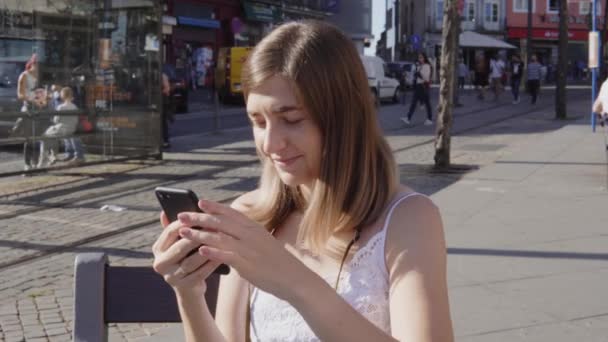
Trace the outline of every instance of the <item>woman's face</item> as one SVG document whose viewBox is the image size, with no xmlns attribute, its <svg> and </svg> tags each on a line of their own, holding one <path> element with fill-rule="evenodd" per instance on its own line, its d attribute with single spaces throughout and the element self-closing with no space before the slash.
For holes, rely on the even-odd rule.
<svg viewBox="0 0 608 342">
<path fill-rule="evenodd" d="M 298 100 L 290 82 L 285 77 L 275 76 L 264 82 L 261 86 L 250 92 L 247 103 L 247 112 L 253 126 L 254 139 L 256 146 L 273 165 L 282 181 L 289 186 L 303 185 L 312 186 L 314 181 L 319 175 L 322 146 L 322 140 L 321 131 L 313 121 L 310 113 L 302 107 Z"/>
<path fill-rule="evenodd" d="M 422 55 L 418 55 L 418 60 L 420 63 L 424 63 L 424 56 Z"/>
</svg>

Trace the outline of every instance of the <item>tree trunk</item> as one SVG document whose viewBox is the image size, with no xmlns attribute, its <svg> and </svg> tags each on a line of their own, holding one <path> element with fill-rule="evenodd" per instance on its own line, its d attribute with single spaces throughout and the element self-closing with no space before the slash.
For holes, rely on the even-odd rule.
<svg viewBox="0 0 608 342">
<path fill-rule="evenodd" d="M 556 69 L 557 73 L 557 81 L 555 101 L 555 119 L 566 119 L 567 115 L 566 87 L 567 77 L 566 70 L 567 72 L 567 66 L 568 26 L 568 1 L 559 1 L 559 31 L 558 54 L 558 64 Z"/>
<path fill-rule="evenodd" d="M 436 168 L 445 169 L 450 166 L 450 160 L 451 136 L 453 101 L 454 97 L 455 69 L 458 51 L 458 31 L 460 18 L 457 9 L 458 0 L 448 0 L 444 2 L 444 12 L 442 32 L 442 43 L 440 65 L 440 82 L 435 147 L 435 154 L 434 159 Z"/>
</svg>

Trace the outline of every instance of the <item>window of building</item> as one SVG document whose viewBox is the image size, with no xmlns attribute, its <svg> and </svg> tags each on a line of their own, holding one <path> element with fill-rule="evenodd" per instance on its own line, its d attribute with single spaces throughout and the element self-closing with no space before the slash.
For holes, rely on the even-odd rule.
<svg viewBox="0 0 608 342">
<path fill-rule="evenodd" d="M 475 1 L 467 1 L 464 11 L 464 20 L 467 21 L 474 22 L 475 20 Z"/>
<path fill-rule="evenodd" d="M 394 8 L 391 8 L 387 10 L 386 15 L 386 29 L 391 29 L 392 27 L 393 9 Z"/>
<path fill-rule="evenodd" d="M 592 11 L 592 2 L 590 1 L 583 1 L 579 2 L 579 14 L 582 15 L 589 15 Z M 597 4 L 596 9 L 597 15 L 601 15 L 603 13 L 601 9 L 601 2 L 598 1 Z"/>
<path fill-rule="evenodd" d="M 547 11 L 550 12 L 558 12 L 559 10 L 559 0 L 547 0 Z"/>
<path fill-rule="evenodd" d="M 528 11 L 528 1 L 530 0 L 513 0 L 513 12 L 518 13 L 527 13 Z M 532 5 L 533 7 L 532 11 L 535 12 L 536 8 L 536 1 L 532 0 Z"/>
<path fill-rule="evenodd" d="M 443 13 L 444 5 L 444 1 L 437 1 L 436 4 L 436 21 L 442 21 L 443 19 L 444 11 Z"/>
<path fill-rule="evenodd" d="M 498 21 L 498 3 L 492 2 L 490 2 L 485 4 L 485 21 L 488 22 L 497 23 Z"/>
</svg>

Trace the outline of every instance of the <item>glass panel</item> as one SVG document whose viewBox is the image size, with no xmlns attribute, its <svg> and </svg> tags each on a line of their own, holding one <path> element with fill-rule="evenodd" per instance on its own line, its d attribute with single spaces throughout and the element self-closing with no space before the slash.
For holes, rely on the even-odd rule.
<svg viewBox="0 0 608 342">
<path fill-rule="evenodd" d="M 443 19 L 443 12 L 444 2 L 442 1 L 437 1 L 436 5 L 437 7 L 437 15 L 436 20 L 438 21 L 442 21 Z"/>
<path fill-rule="evenodd" d="M 0 122 L 10 122 L 10 132 L 0 127 L 0 146 L 23 144 L 30 146 L 34 156 L 25 162 L 31 166 L 48 166 L 49 158 L 57 158 L 77 140 L 79 158 L 84 150 L 86 161 L 95 161 L 117 157 L 159 153 L 160 142 L 160 54 L 159 50 L 160 8 L 158 1 L 147 0 L 101 1 L 80 0 L 62 1 L 5 0 L 0 8 Z M 34 145 L 44 144 L 43 156 L 38 158 Z M 11 127 L 19 120 L 17 127 Z M 67 156 L 75 157 L 73 152 Z"/>
</svg>

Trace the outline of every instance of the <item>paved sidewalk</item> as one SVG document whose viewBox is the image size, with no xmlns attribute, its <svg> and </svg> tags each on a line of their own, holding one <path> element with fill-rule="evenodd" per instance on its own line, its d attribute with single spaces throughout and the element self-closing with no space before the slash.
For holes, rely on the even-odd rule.
<svg viewBox="0 0 608 342">
<path fill-rule="evenodd" d="M 584 116 L 589 103 L 569 104 L 570 117 L 579 118 L 558 123 L 544 106 L 553 100 L 544 95 L 538 107 L 489 102 L 477 103 L 472 96 L 464 96 L 465 108 L 456 109 L 454 130 L 462 132 L 452 140 L 453 163 L 479 166 L 479 170 L 468 173 L 435 173 L 430 170 L 432 146 L 423 143 L 432 138 L 433 128 L 424 126 L 403 127 L 397 119 L 405 110 L 398 106 L 383 106 L 379 117 L 400 167 L 402 181 L 431 196 L 443 211 L 449 252 L 449 283 L 457 341 L 607 341 L 608 305 L 603 294 L 608 284 L 608 258 L 604 228 L 608 212 L 602 208 L 607 202 L 605 153 L 601 131 L 592 135 Z M 126 226 L 140 226 L 123 234 L 71 248 L 45 258 L 0 271 L 0 341 L 68 341 L 71 328 L 72 270 L 75 253 L 102 250 L 109 253 L 112 264 L 150 265 L 150 246 L 158 234 L 158 208 L 152 193 L 153 187 L 160 184 L 192 188 L 202 196 L 215 200 L 227 200 L 255 186 L 259 170 L 249 131 L 243 130 L 216 135 L 204 135 L 175 138 L 175 147 L 163 163 L 103 165 L 59 172 L 29 179 L 16 178 L 2 181 L 0 187 L 20 187 L 28 192 L 0 202 L 0 262 L 14 260 L 59 246 L 67 246 L 98 233 L 108 233 Z M 161 324 L 119 324 L 110 329 L 111 341 L 179 340 L 180 327 Z M 128 208 L 123 212 L 99 212 L 102 204 L 115 204 Z M 424 120 L 420 109 L 414 120 Z"/>
</svg>

